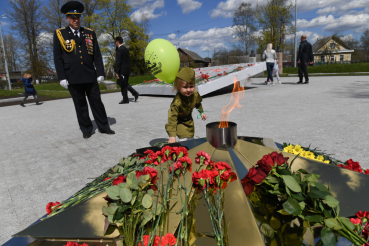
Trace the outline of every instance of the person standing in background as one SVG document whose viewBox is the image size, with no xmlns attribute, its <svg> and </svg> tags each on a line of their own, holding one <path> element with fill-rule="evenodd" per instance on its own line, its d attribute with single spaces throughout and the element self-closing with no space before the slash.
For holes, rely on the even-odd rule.
<svg viewBox="0 0 369 246">
<path fill-rule="evenodd" d="M 271 84 L 274 85 L 273 81 L 273 77 L 272 73 L 275 62 L 276 58 L 277 59 L 275 50 L 272 49 L 272 43 L 270 43 L 267 45 L 267 49 L 264 51 L 263 55 L 263 59 L 266 59 L 266 63 L 268 74 L 267 80 L 267 84 L 269 85 L 269 81 L 271 81 Z"/>
<path fill-rule="evenodd" d="M 312 51 L 312 45 L 308 42 L 306 40 L 306 35 L 302 35 L 301 37 L 301 41 L 299 47 L 297 59 L 297 63 L 299 64 L 299 82 L 296 83 L 298 84 L 307 84 L 309 83 L 308 72 L 307 68 L 308 62 L 311 66 L 313 64 L 314 58 Z M 303 75 L 305 78 L 305 82 L 303 83 Z"/>
<path fill-rule="evenodd" d="M 25 90 L 24 97 L 20 105 L 20 106 L 25 107 L 26 107 L 24 104 L 28 97 L 28 96 L 32 95 L 33 96 L 36 103 L 36 105 L 40 105 L 43 103 L 39 103 L 37 99 L 37 92 L 34 87 L 33 84 L 33 80 L 30 73 L 25 73 L 22 79 L 23 84 L 24 82 L 25 88 L 24 86 Z"/>
<path fill-rule="evenodd" d="M 123 100 L 118 104 L 127 104 L 129 103 L 128 94 L 127 90 L 129 90 L 134 97 L 136 102 L 139 96 L 139 93 L 135 90 L 133 89 L 129 83 L 130 69 L 130 63 L 129 50 L 123 45 L 123 41 L 122 37 L 116 37 L 115 40 L 115 44 L 117 48 L 116 51 L 116 61 L 114 70 L 116 74 L 117 82 L 117 83 L 121 88 L 121 93 L 123 97 Z"/>
</svg>

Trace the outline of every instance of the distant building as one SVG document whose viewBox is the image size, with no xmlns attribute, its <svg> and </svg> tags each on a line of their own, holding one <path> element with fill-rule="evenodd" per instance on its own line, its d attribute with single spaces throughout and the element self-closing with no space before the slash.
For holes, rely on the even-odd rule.
<svg viewBox="0 0 369 246">
<path fill-rule="evenodd" d="M 312 46 L 314 58 L 314 63 L 326 63 L 330 62 L 337 63 L 351 63 L 352 53 L 355 51 L 350 47 L 343 41 L 339 38 L 335 36 L 330 36 L 325 38 L 317 40 Z"/>
<path fill-rule="evenodd" d="M 201 67 L 207 67 L 211 61 L 211 59 L 209 58 L 203 58 L 196 53 L 192 51 L 186 49 L 178 48 L 177 50 L 179 54 L 180 58 L 180 67 L 192 66 Z M 190 63 L 194 63 L 195 64 L 190 64 Z"/>
</svg>

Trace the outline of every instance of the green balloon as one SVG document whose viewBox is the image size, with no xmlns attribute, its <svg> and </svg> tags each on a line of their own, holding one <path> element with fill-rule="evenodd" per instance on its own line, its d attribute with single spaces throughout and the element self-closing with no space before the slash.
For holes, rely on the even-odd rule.
<svg viewBox="0 0 369 246">
<path fill-rule="evenodd" d="M 147 67 L 150 71 L 155 77 L 168 83 L 172 83 L 175 79 L 180 67 L 180 60 L 178 52 L 174 45 L 168 41 L 163 39 L 156 39 L 151 41 L 146 48 L 145 53 L 145 60 Z"/>
</svg>

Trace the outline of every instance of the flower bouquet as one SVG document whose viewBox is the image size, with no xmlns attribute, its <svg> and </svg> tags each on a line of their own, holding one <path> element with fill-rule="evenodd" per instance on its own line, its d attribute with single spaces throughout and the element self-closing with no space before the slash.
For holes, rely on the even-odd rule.
<svg viewBox="0 0 369 246">
<path fill-rule="evenodd" d="M 338 240 L 338 235 L 350 240 L 355 245 L 364 245 L 366 241 L 355 229 L 354 224 L 347 218 L 343 217 L 339 217 L 339 202 L 332 195 L 329 189 L 317 181 L 320 176 L 316 174 L 310 173 L 303 169 L 293 172 L 291 168 L 293 161 L 289 164 L 283 155 L 276 152 L 272 152 L 257 162 L 257 167 L 252 167 L 241 182 L 244 188 L 246 194 L 252 206 L 254 215 L 260 226 L 260 231 L 264 235 L 267 245 L 304 245 L 303 240 L 304 234 L 308 229 L 314 232 L 313 228 L 321 228 L 321 238 L 317 245 L 323 245 L 323 243 L 328 246 L 335 245 Z"/>
</svg>

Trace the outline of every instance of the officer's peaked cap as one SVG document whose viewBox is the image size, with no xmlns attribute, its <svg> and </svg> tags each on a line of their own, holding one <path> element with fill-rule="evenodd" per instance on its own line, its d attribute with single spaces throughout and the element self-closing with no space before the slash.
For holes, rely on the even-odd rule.
<svg viewBox="0 0 369 246">
<path fill-rule="evenodd" d="M 84 11 L 84 7 L 82 3 L 78 1 L 70 1 L 66 3 L 61 7 L 61 12 L 64 14 L 71 16 L 75 16 L 77 17 L 81 16 L 82 12 Z"/>
</svg>

